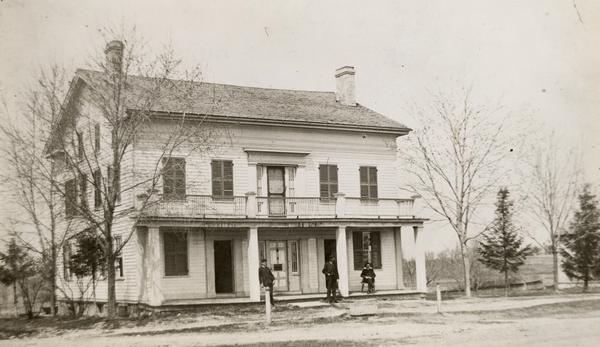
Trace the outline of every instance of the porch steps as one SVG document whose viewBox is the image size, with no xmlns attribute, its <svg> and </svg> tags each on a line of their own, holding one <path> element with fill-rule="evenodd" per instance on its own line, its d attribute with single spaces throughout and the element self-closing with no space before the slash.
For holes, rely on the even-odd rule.
<svg viewBox="0 0 600 347">
<path fill-rule="evenodd" d="M 255 306 L 264 305 L 264 303 L 251 301 L 248 297 L 226 297 L 218 298 L 203 299 L 167 300 L 160 306 L 155 307 L 147 305 L 144 309 L 155 312 L 182 311 L 198 311 L 214 309 L 215 307 L 232 305 L 249 306 Z M 383 290 L 370 294 L 363 292 L 352 292 L 343 300 L 361 300 L 367 298 L 371 299 L 375 298 L 406 299 L 418 299 L 424 297 L 424 293 L 414 290 Z M 325 298 L 325 293 L 305 294 L 276 294 L 275 297 L 276 302 L 285 303 L 301 303 L 306 302 L 306 305 L 318 303 L 323 303 L 325 306 L 329 304 L 320 301 Z"/>
</svg>

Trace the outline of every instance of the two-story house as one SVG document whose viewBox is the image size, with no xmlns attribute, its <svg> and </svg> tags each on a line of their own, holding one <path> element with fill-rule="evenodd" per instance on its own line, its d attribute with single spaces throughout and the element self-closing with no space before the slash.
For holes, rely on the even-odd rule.
<svg viewBox="0 0 600 347">
<path fill-rule="evenodd" d="M 383 293 L 411 289 L 415 292 L 426 292 L 423 219 L 413 215 L 413 199 L 400 193 L 398 187 L 397 138 L 409 134 L 409 128 L 357 103 L 355 96 L 355 68 L 346 66 L 335 71 L 336 92 L 326 92 L 270 89 L 217 84 L 203 82 L 195 88 L 194 103 L 183 108 L 169 100 L 160 101 L 148 126 L 138 135 L 121 168 L 120 177 L 124 186 L 130 186 L 158 163 L 163 172 L 153 204 L 117 222 L 114 232 L 126 234 L 134 226 L 135 231 L 124 247 L 120 259 L 117 287 L 117 300 L 124 303 L 145 304 L 153 307 L 208 302 L 215 299 L 235 298 L 239 301 L 259 301 L 261 294 L 258 273 L 260 259 L 266 259 L 276 278 L 274 290 L 278 296 L 325 293 L 325 280 L 321 270 L 327 258 L 334 254 L 337 260 L 340 293 L 345 296 L 362 290 L 360 272 L 367 261 L 375 268 L 377 292 Z M 228 142 L 216 150 L 194 153 L 176 150 L 161 159 L 160 133 L 170 128 L 185 111 L 186 116 L 201 115 L 205 126 L 227 129 Z M 75 83 L 82 93 L 72 93 L 72 98 L 84 93 L 87 86 L 104 73 L 78 69 Z M 122 192 L 120 209 L 135 209 L 144 194 L 135 190 Z M 409 285 L 403 266 L 409 260 L 415 260 L 415 279 Z M 133 85 L 145 83 L 143 79 L 132 76 L 128 79 Z M 100 301 L 105 293 L 101 284 L 95 295 Z M 113 42 L 108 47 L 109 54 L 116 54 L 112 47 L 123 47 Z M 92 191 L 88 201 L 94 201 Z"/>
</svg>

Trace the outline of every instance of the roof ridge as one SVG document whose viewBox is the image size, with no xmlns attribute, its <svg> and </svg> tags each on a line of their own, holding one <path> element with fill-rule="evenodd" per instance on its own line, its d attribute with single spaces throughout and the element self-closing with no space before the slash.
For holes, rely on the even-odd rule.
<svg viewBox="0 0 600 347">
<path fill-rule="evenodd" d="M 239 85 L 235 84 L 223 83 L 200 81 L 194 81 L 196 83 L 219 86 L 230 87 L 242 88 L 257 89 L 275 91 L 303 92 L 307 93 L 330 94 L 336 95 L 334 91 L 328 91 L 310 90 L 300 89 L 278 88 L 272 88 L 252 86 Z M 85 72 L 89 72 L 97 74 L 105 74 L 104 72 L 96 70 L 80 68 L 76 68 L 76 73 L 81 71 Z M 129 74 L 128 76 L 135 78 L 151 80 L 158 77 L 151 77 L 141 76 L 133 74 Z M 176 82 L 190 82 L 186 80 L 169 78 L 167 79 Z"/>
</svg>

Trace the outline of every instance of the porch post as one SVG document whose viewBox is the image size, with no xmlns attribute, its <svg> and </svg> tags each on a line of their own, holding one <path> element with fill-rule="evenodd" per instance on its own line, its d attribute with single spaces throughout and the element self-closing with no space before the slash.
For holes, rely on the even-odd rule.
<svg viewBox="0 0 600 347">
<path fill-rule="evenodd" d="M 336 237 L 336 244 L 337 264 L 339 276 L 339 281 L 338 281 L 340 292 L 343 297 L 347 297 L 349 294 L 348 271 L 348 260 L 347 245 L 346 226 L 339 226 L 337 230 Z"/>
<path fill-rule="evenodd" d="M 416 290 L 423 292 L 427 292 L 426 265 L 425 260 L 425 256 L 423 228 L 422 226 L 414 226 L 415 250 L 415 254 Z"/>
<path fill-rule="evenodd" d="M 396 257 L 396 277 L 397 289 L 404 289 L 403 267 L 403 263 L 402 240 L 402 231 L 401 227 L 394 228 L 395 253 Z"/>
<path fill-rule="evenodd" d="M 160 243 L 160 231 L 159 227 L 154 226 L 148 228 L 147 242 L 148 248 L 146 256 L 147 262 L 147 268 L 148 274 L 146 277 L 148 284 L 148 302 L 150 306 L 160 306 L 164 299 L 162 288 L 162 261 Z"/>
<path fill-rule="evenodd" d="M 249 292 L 251 301 L 260 301 L 260 284 L 258 275 L 259 265 L 259 259 L 258 236 L 258 227 L 250 227 L 248 230 L 248 253 L 248 269 L 249 273 L 248 277 L 249 281 Z"/>
</svg>

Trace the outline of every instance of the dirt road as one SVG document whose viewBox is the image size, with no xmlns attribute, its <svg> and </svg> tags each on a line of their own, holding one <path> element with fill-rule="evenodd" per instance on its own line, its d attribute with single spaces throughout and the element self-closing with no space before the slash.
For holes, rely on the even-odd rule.
<svg viewBox="0 0 600 347">
<path fill-rule="evenodd" d="M 365 317 L 353 317 L 348 314 L 348 306 L 365 304 L 360 302 L 349 303 L 335 308 L 321 308 L 309 310 L 285 310 L 274 314 L 275 320 L 273 325 L 266 327 L 259 321 L 252 321 L 260 316 L 252 316 L 247 323 L 207 327 L 191 322 L 189 318 L 174 321 L 160 328 L 154 327 L 106 330 L 96 329 L 69 332 L 59 336 L 5 340 L 0 345 L 57 346 L 226 346 L 234 345 L 255 346 L 309 346 L 313 345 L 332 346 L 394 346 L 407 344 L 421 346 L 600 346 L 600 298 L 596 296 L 571 297 L 457 300 L 444 306 L 446 311 L 442 314 L 437 313 L 431 303 L 418 301 L 413 302 L 391 301 L 377 302 L 377 315 Z"/>
</svg>

